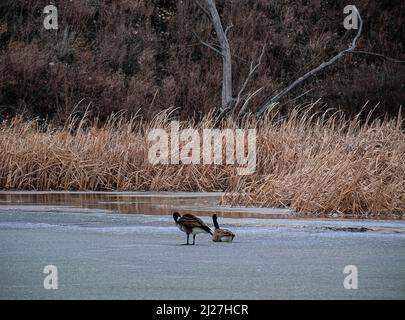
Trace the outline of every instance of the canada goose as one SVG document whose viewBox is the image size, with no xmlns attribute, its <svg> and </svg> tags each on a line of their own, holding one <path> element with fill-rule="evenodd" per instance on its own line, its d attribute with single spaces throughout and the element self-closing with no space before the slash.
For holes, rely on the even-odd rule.
<svg viewBox="0 0 405 320">
<path fill-rule="evenodd" d="M 235 236 L 235 234 L 229 230 L 225 229 L 220 229 L 217 220 L 217 216 L 215 213 L 212 218 L 215 228 L 214 235 L 213 233 L 212 240 L 215 242 L 232 242 Z"/>
<path fill-rule="evenodd" d="M 186 245 L 189 245 L 189 235 L 193 233 L 193 241 L 192 245 L 195 245 L 195 240 L 196 234 L 201 233 L 208 233 L 212 235 L 214 235 L 213 234 L 210 228 L 200 219 L 190 214 L 186 214 L 182 216 L 177 212 L 174 212 L 173 215 L 174 221 L 175 219 L 176 224 L 179 229 L 187 234 L 187 241 Z"/>
</svg>

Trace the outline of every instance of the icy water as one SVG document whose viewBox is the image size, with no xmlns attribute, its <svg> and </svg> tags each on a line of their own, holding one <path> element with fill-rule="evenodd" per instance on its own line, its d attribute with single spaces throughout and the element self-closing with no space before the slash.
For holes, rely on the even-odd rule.
<svg viewBox="0 0 405 320">
<path fill-rule="evenodd" d="M 285 209 L 261 208 L 232 208 L 225 206 L 221 206 L 220 203 L 223 193 L 219 192 L 215 193 L 204 193 L 200 192 L 186 193 L 156 192 L 101 192 L 97 193 L 89 192 L 17 192 L 9 193 L 0 191 L 0 205 L 14 204 L 35 205 L 48 205 L 69 206 L 96 209 L 103 209 L 123 213 L 133 214 L 164 215 L 170 214 L 174 211 L 185 212 L 192 212 L 197 215 L 201 215 L 210 216 L 214 213 L 228 217 L 239 218 L 283 218 L 291 216 L 292 212 Z"/>
<path fill-rule="evenodd" d="M 0 299 L 261 299 L 405 299 L 405 221 L 298 219 L 287 210 L 269 209 L 224 208 L 219 205 L 221 193 L 206 194 L 169 193 L 0 193 Z M 211 213 L 218 213 L 221 226 L 233 230 L 237 235 L 233 243 L 213 243 L 208 235 L 197 235 L 197 246 L 182 246 L 187 237 L 175 227 L 171 214 L 173 210 L 197 214 L 212 227 Z M 55 265 L 58 270 L 58 290 L 46 290 L 43 285 L 45 275 L 42 270 L 48 265 Z M 343 270 L 349 264 L 358 268 L 358 289 L 346 290 L 343 285 L 346 275 Z"/>
</svg>

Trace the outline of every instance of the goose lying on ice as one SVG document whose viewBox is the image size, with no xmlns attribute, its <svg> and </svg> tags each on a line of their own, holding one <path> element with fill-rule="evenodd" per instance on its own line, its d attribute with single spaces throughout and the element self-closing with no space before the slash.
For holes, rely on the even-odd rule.
<svg viewBox="0 0 405 320">
<path fill-rule="evenodd" d="M 229 230 L 225 229 L 221 229 L 218 224 L 217 220 L 217 216 L 215 213 L 212 218 L 215 228 L 214 235 L 213 233 L 212 240 L 215 242 L 232 242 L 235 236 L 235 234 Z"/>
</svg>

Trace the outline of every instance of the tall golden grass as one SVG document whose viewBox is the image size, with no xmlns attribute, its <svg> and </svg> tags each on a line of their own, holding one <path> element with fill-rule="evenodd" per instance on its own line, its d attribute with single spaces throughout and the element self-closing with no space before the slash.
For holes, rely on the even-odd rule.
<svg viewBox="0 0 405 320">
<path fill-rule="evenodd" d="M 227 191 L 222 202 L 234 205 L 282 206 L 306 213 L 319 214 L 333 213 L 366 217 L 392 215 L 405 218 L 405 136 L 402 119 L 359 122 L 358 118 L 347 120 L 339 113 L 314 114 L 308 109 L 296 109 L 286 120 L 275 113 L 260 121 L 249 119 L 240 121 L 228 120 L 221 125 L 228 128 L 257 128 L 257 171 L 251 176 L 237 176 L 235 166 L 225 165 L 151 165 L 148 161 L 147 132 L 153 128 L 170 128 L 170 114 L 163 112 L 147 123 L 135 117 L 128 119 L 121 115 L 113 116 L 102 126 L 88 120 L 71 117 L 63 129 L 17 118 L 0 124 L 0 190 L 96 190 L 159 191 Z M 183 127 L 200 129 L 213 127 L 212 116 L 208 116 L 200 123 L 181 123 Z"/>
</svg>

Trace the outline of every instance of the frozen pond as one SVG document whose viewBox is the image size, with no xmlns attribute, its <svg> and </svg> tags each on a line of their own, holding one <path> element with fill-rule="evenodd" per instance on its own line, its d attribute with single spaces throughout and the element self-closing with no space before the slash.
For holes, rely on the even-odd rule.
<svg viewBox="0 0 405 320">
<path fill-rule="evenodd" d="M 289 211 L 274 209 L 223 209 L 218 204 L 221 194 L 153 194 L 118 193 L 98 194 L 64 193 L 0 193 L 0 298 L 45 299 L 279 299 L 336 299 L 369 299 L 384 298 L 405 299 L 405 221 L 380 221 L 299 219 L 289 216 Z M 194 212 L 212 227 L 210 215 L 217 211 L 221 225 L 234 231 L 237 235 L 233 243 L 214 243 L 207 235 L 197 235 L 197 246 L 182 246 L 186 236 L 176 228 L 170 215 L 177 203 L 179 212 Z M 358 290 L 346 290 L 342 284 L 346 276 L 342 271 L 347 264 L 358 267 Z M 58 269 L 58 290 L 46 290 L 43 285 L 45 265 L 55 265 Z"/>
</svg>

